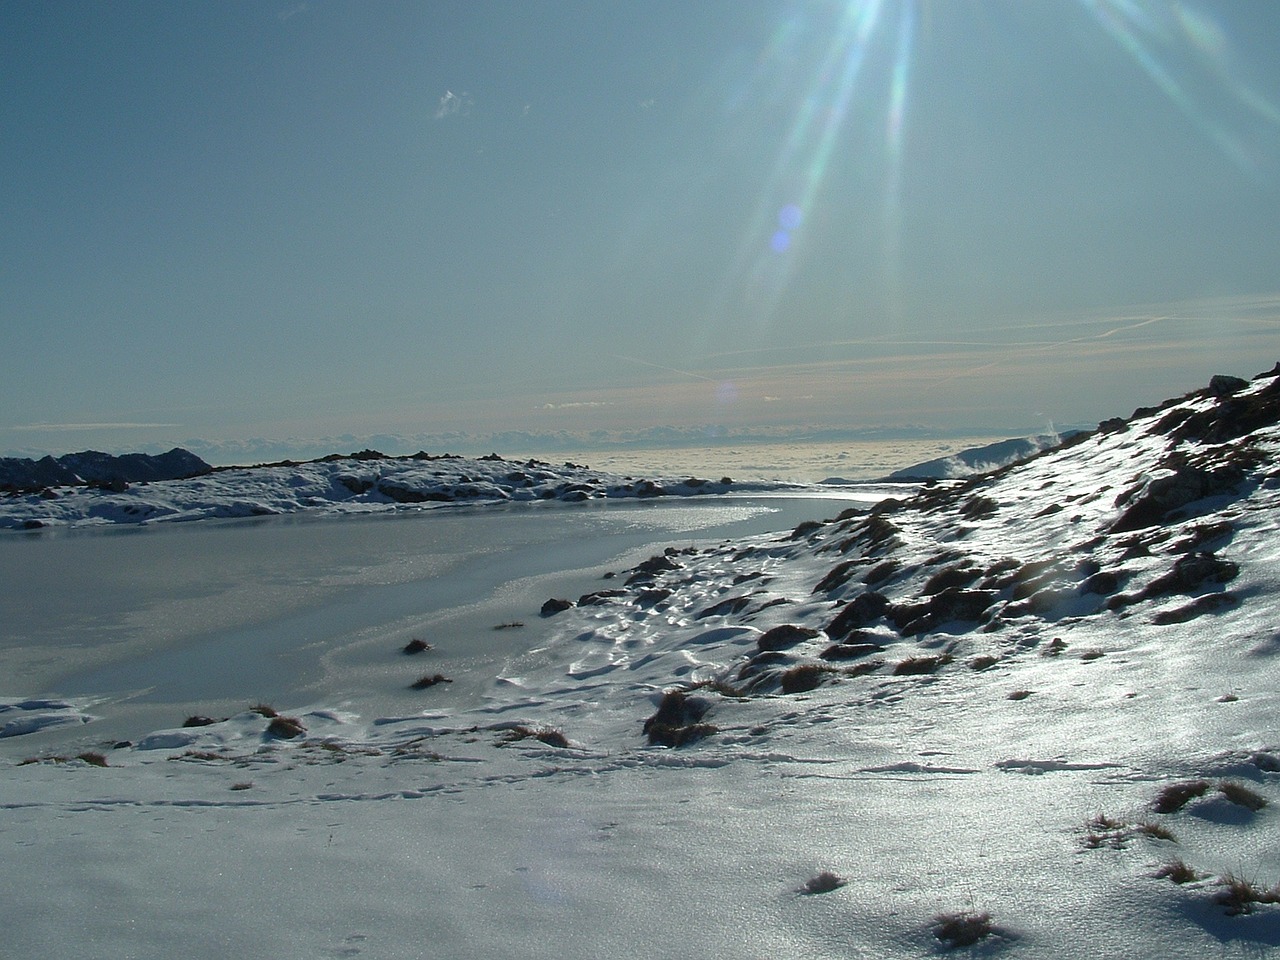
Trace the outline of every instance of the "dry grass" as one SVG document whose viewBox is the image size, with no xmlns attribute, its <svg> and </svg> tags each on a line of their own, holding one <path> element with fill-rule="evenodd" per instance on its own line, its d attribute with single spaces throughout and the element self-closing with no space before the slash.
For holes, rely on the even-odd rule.
<svg viewBox="0 0 1280 960">
<path fill-rule="evenodd" d="M 1212 787 L 1208 780 L 1194 780 L 1172 784 L 1164 788 L 1157 794 L 1153 807 L 1156 812 L 1164 814 L 1177 812 L 1192 800 L 1204 795 Z"/>
<path fill-rule="evenodd" d="M 894 667 L 893 674 L 897 676 L 926 675 L 934 673 L 940 668 L 952 662 L 954 658 L 948 654 L 932 656 L 913 656 L 901 661 Z"/>
<path fill-rule="evenodd" d="M 1200 880 L 1204 877 L 1180 859 L 1174 859 L 1159 868 L 1153 875 L 1156 879 L 1168 879 L 1175 884 L 1182 885 Z"/>
<path fill-rule="evenodd" d="M 410 685 L 410 689 L 419 690 L 429 688 L 439 684 L 453 682 L 442 674 L 437 673 L 430 675 L 424 675 Z"/>
<path fill-rule="evenodd" d="M 77 759 L 93 766 L 102 767 L 107 767 L 108 763 L 106 757 L 102 754 L 97 752 L 89 751 L 77 754 Z"/>
<path fill-rule="evenodd" d="M 566 748 L 571 745 L 568 739 L 561 731 L 551 728 L 520 725 L 504 731 L 502 741 L 504 743 L 513 743 L 529 739 L 533 739 L 552 747 L 561 748 Z"/>
<path fill-rule="evenodd" d="M 1235 781 L 1223 780 L 1218 786 L 1219 793 L 1232 803 L 1245 808 L 1253 812 L 1257 812 L 1267 805 L 1266 799 L 1245 785 Z"/>
<path fill-rule="evenodd" d="M 949 948 L 972 946 L 987 937 L 995 930 L 990 913 L 968 911 L 939 914 L 934 918 L 932 930 L 935 937 Z"/>
<path fill-rule="evenodd" d="M 268 724 L 266 732 L 269 736 L 281 739 L 293 739 L 305 733 L 305 728 L 299 719 L 290 717 L 276 716 Z"/>
<path fill-rule="evenodd" d="M 1267 889 L 1260 888 L 1255 882 L 1233 873 L 1229 873 L 1219 878 L 1219 882 L 1222 888 L 1215 898 L 1215 902 L 1223 906 L 1228 915 L 1235 916 L 1252 913 L 1258 904 L 1280 904 L 1280 885 Z"/>
</svg>

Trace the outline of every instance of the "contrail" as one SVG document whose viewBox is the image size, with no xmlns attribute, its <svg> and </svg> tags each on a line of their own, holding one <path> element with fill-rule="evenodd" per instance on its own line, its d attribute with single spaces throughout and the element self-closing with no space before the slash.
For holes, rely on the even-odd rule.
<svg viewBox="0 0 1280 960">
<path fill-rule="evenodd" d="M 716 383 L 720 382 L 715 378 L 706 376 L 689 371 L 671 367 L 632 357 L 613 354 L 612 358 L 653 368 L 691 378 Z"/>
</svg>

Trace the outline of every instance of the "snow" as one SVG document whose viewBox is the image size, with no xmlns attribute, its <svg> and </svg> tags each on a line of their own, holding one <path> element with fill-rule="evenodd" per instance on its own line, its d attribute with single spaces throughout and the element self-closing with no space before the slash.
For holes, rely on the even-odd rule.
<svg viewBox="0 0 1280 960">
<path fill-rule="evenodd" d="M 116 493 L 94 487 L 68 486 L 0 498 L 0 528 L 77 527 L 301 514 L 325 516 L 425 509 L 442 505 L 541 501 L 576 502 L 594 499 L 646 499 L 663 496 L 683 497 L 738 492 L 795 490 L 799 485 L 775 481 L 733 482 L 731 478 L 634 478 L 567 463 L 559 467 L 535 460 L 516 463 L 493 456 L 473 460 L 456 456 L 391 458 L 378 455 L 374 458 L 338 457 L 303 463 L 226 469 L 198 477 L 136 484 Z"/>
<path fill-rule="evenodd" d="M 1203 392 L 1008 468 L 785 532 L 676 548 L 598 585 L 597 594 L 543 619 L 531 608 L 529 642 L 480 674 L 422 690 L 419 710 L 370 715 L 335 686 L 314 703 L 278 704 L 306 733 L 272 735 L 269 716 L 247 709 L 205 726 L 158 730 L 80 760 L 93 706 L 35 695 L 5 697 L 0 717 L 68 717 L 65 758 L 2 759 L 0 915 L 4 955 L 108 958 L 264 954 L 282 957 L 918 957 L 948 952 L 934 932 L 942 914 L 990 914 L 991 932 L 964 955 L 1060 958 L 1261 956 L 1280 945 L 1280 907 L 1268 891 L 1280 881 L 1280 736 L 1275 727 L 1280 579 L 1279 381 L 1267 374 L 1231 396 Z M 1178 810 L 1157 811 L 1162 790 L 1201 779 L 1207 786 Z M 1205 495 L 1153 507 L 1163 476 L 1187 481 Z M 644 721 L 656 717 L 689 739 L 677 748 L 648 742 Z M 1161 511 L 1154 522 L 1131 526 L 1134 504 Z M 412 658 L 411 672 L 436 672 L 431 649 Z M 1230 879 L 1260 902 L 1224 902 Z M 1182 885 L 1159 874 L 1178 861 L 1193 873 Z M 334 481 L 304 472 L 304 490 Z M 810 885 L 826 870 L 845 882 Z"/>
</svg>

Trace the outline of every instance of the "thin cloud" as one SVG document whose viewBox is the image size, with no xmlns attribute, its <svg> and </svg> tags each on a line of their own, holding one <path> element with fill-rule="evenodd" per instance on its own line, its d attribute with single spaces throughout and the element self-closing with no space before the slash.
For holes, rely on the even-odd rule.
<svg viewBox="0 0 1280 960">
<path fill-rule="evenodd" d="M 473 104 L 473 100 L 470 94 L 466 92 L 456 94 L 450 90 L 446 90 L 439 100 L 434 116 L 437 121 L 459 113 L 464 115 L 468 113 Z"/>
<path fill-rule="evenodd" d="M 11 429 L 21 431 L 73 431 L 119 429 L 143 429 L 176 428 L 181 424 L 171 423 L 117 422 L 115 423 L 42 423 L 15 425 Z"/>
<path fill-rule="evenodd" d="M 277 12 L 277 19 L 282 22 L 286 21 L 309 10 L 309 5 L 304 2 L 287 9 Z"/>
</svg>

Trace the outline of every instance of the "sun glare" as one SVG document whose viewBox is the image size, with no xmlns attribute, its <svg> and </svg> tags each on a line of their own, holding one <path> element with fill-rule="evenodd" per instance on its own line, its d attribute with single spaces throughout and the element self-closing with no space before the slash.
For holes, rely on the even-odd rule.
<svg viewBox="0 0 1280 960">
<path fill-rule="evenodd" d="M 1244 111 L 1248 122 L 1280 127 L 1280 110 L 1241 78 L 1234 63 L 1228 38 L 1222 26 L 1205 8 L 1166 0 L 1077 0 L 1086 11 L 1190 121 L 1242 170 L 1258 174 L 1261 161 L 1249 139 L 1226 119 L 1218 107 L 1224 95 Z"/>
<path fill-rule="evenodd" d="M 812 220 L 854 105 L 861 99 L 864 111 L 880 115 L 878 138 L 883 140 L 886 255 L 891 267 L 896 254 L 896 225 L 912 45 L 918 0 L 847 0 L 838 4 L 813 4 L 807 20 L 789 19 L 779 23 L 759 59 L 760 74 L 793 77 L 798 70 L 802 81 L 790 87 L 794 101 L 790 122 L 739 245 L 734 264 L 724 281 L 721 310 L 744 294 L 757 325 L 767 326 L 786 292 L 805 242 L 805 224 Z M 812 32 L 829 38 L 818 54 L 799 67 L 794 60 L 797 34 Z M 879 83 L 868 82 L 868 63 L 875 59 Z M 887 85 L 878 63 L 886 59 L 889 64 Z"/>
</svg>

